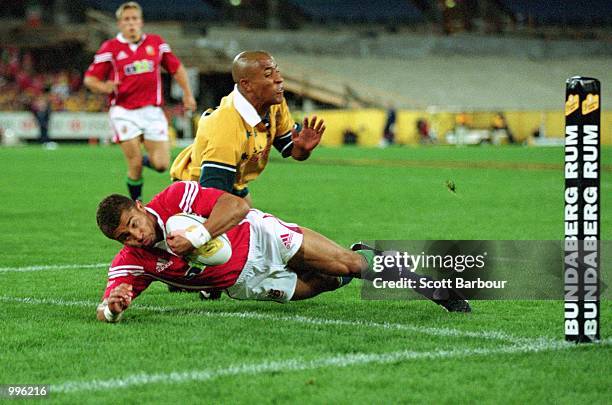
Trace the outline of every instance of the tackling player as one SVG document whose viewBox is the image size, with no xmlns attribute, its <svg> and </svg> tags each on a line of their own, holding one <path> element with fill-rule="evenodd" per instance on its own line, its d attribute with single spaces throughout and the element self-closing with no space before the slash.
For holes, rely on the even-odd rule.
<svg viewBox="0 0 612 405">
<path fill-rule="evenodd" d="M 117 24 L 120 32 L 115 38 L 105 41 L 95 55 L 94 60 L 85 74 L 84 83 L 91 91 L 109 95 L 110 106 L 109 114 L 115 142 L 119 142 L 128 164 L 127 186 L 131 197 L 136 200 L 141 198 L 143 185 L 142 172 L 143 165 L 160 172 L 167 170 L 170 158 L 168 136 L 168 123 L 161 107 L 163 102 L 162 91 L 161 66 L 172 75 L 183 91 L 183 104 L 185 109 L 194 111 L 196 106 L 188 81 L 186 70 L 165 41 L 158 35 L 142 32 L 143 25 L 142 10 L 137 2 L 128 2 L 121 5 L 116 12 Z M 142 141 L 148 154 L 143 156 L 141 150 Z"/>
<path fill-rule="evenodd" d="M 291 223 L 286 223 L 272 215 L 250 208 L 243 199 L 217 189 L 201 187 L 196 181 L 183 181 L 174 183 L 156 196 L 147 206 L 115 193 L 102 200 L 97 211 L 97 224 L 105 235 L 124 244 L 123 248 L 114 258 L 108 272 L 108 280 L 102 301 L 97 310 L 97 318 L 102 321 L 115 322 L 135 298 L 155 280 L 184 289 L 224 291 L 232 298 L 285 302 L 310 298 L 326 291 L 331 291 L 349 283 L 352 279 L 372 272 L 374 252 L 365 245 L 357 244 L 354 251 L 343 248 L 318 233 Z M 232 255 L 227 263 L 202 269 L 190 266 L 183 257 L 225 232 L 232 246 Z M 184 232 L 166 235 L 165 224 L 169 217 L 182 212 L 195 214 L 208 218 L 204 224 Z M 468 312 L 470 308 L 465 300 L 447 294 L 444 300 L 433 298 L 441 295 L 433 291 L 418 291 L 450 311 Z"/>
<path fill-rule="evenodd" d="M 232 76 L 235 83 L 234 90 L 221 100 L 220 106 L 216 110 L 205 112 L 200 120 L 194 143 L 182 151 L 173 162 L 170 172 L 172 178 L 176 180 L 195 180 L 205 187 L 214 187 L 244 198 L 251 207 L 251 198 L 247 187 L 249 182 L 257 178 L 266 166 L 272 146 L 285 158 L 290 156 L 294 159 L 300 161 L 307 159 L 314 148 L 318 145 L 325 130 L 324 121 L 306 117 L 301 128 L 294 122 L 284 97 L 283 77 L 273 57 L 265 51 L 246 51 L 235 56 L 232 67 Z"/>
</svg>

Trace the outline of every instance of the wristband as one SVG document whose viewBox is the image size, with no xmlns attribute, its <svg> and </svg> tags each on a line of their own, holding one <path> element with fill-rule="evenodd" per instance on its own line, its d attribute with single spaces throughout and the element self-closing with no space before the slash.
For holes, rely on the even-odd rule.
<svg viewBox="0 0 612 405">
<path fill-rule="evenodd" d="M 191 228 L 185 232 L 185 238 L 189 240 L 195 249 L 199 248 L 211 240 L 211 236 L 208 230 L 202 225 L 191 227 Z"/>
<path fill-rule="evenodd" d="M 111 311 L 108 305 L 106 305 L 103 310 L 104 316 L 107 321 L 111 323 L 114 323 L 118 321 L 121 317 L 122 313 L 116 314 Z"/>
</svg>

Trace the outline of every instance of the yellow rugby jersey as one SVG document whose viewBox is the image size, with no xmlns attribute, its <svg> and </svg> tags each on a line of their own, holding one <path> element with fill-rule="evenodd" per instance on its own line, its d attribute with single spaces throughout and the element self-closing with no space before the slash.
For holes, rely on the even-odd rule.
<svg viewBox="0 0 612 405">
<path fill-rule="evenodd" d="M 289 156 L 292 150 L 291 131 L 296 125 L 290 114 L 285 98 L 281 104 L 271 106 L 268 114 L 259 124 L 255 122 L 261 119 L 245 98 L 236 89 L 222 100 L 219 107 L 211 113 L 204 113 L 200 119 L 194 143 L 182 151 L 173 162 L 170 172 L 172 179 L 201 181 L 202 186 L 219 188 L 237 195 L 246 196 L 248 182 L 254 180 L 264 169 L 268 161 L 270 151 L 273 145 L 285 157 Z M 247 118 L 253 125 L 247 123 Z"/>
</svg>

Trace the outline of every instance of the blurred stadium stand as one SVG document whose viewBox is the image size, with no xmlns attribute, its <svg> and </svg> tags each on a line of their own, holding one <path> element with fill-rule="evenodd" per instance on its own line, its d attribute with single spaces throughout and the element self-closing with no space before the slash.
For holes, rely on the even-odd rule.
<svg viewBox="0 0 612 405">
<path fill-rule="evenodd" d="M 524 0 L 502 0 L 501 3 L 513 13 L 517 20 L 523 21 L 542 26 L 567 25 L 589 27 L 612 24 L 612 6 L 610 0 L 579 0 L 575 1 L 557 0 L 540 1 Z"/>
<path fill-rule="evenodd" d="M 376 1 L 358 0 L 338 0 L 334 1 L 324 0 L 290 0 L 290 2 L 299 8 L 313 20 L 322 23 L 347 23 L 351 24 L 358 23 L 423 23 L 425 20 L 420 10 L 408 1 L 402 0 L 380 0 Z"/>
<path fill-rule="evenodd" d="M 231 89 L 230 67 L 233 56 L 244 49 L 266 49 L 275 55 L 283 72 L 288 100 L 295 111 L 329 107 L 385 109 L 391 103 L 398 109 L 449 111 L 532 111 L 525 128 L 531 127 L 541 114 L 533 111 L 560 110 L 564 96 L 564 80 L 575 74 L 595 76 L 603 82 L 602 95 L 604 111 L 612 96 L 611 75 L 612 47 L 612 2 L 600 0 L 568 2 L 557 0 L 547 2 L 498 0 L 388 0 L 374 1 L 352 0 L 188 0 L 173 2 L 158 0 L 140 0 L 145 16 L 145 31 L 161 34 L 185 64 L 200 71 L 200 109 L 212 106 Z M 0 41 L 5 55 L 32 58 L 32 68 L 18 79 L 4 71 L 0 83 L 6 91 L 0 101 L 11 110 L 16 110 L 42 89 L 50 92 L 55 84 L 84 70 L 102 41 L 117 33 L 114 11 L 124 0 L 15 0 L 0 3 Z M 73 110 L 82 104 L 85 96 L 77 80 L 73 80 L 69 97 L 55 103 L 53 108 Z M 88 95 L 88 111 L 99 109 L 99 100 Z M 513 125 L 526 118 L 510 114 Z M 25 83 L 29 90 L 13 97 Z M 559 116 L 546 121 L 558 126 Z"/>
<path fill-rule="evenodd" d="M 276 56 L 285 76 L 289 90 L 335 106 L 381 106 L 391 99 L 401 108 L 420 108 L 433 105 L 445 108 L 498 109 L 558 108 L 564 96 L 563 80 L 575 74 L 592 75 L 604 81 L 611 76 L 609 67 L 612 56 L 612 48 L 605 42 L 589 40 L 578 41 L 496 37 L 465 33 L 449 37 L 409 33 L 365 35 L 351 30 L 309 30 L 307 37 L 300 31 L 258 31 L 219 27 L 210 29 L 207 36 L 197 41 L 198 46 L 227 53 L 228 58 L 242 49 L 268 49 Z M 605 100 L 612 97 L 610 86 L 603 86 Z"/>
<path fill-rule="evenodd" d="M 138 2 L 142 7 L 146 15 L 146 20 L 157 21 L 164 20 L 197 21 L 209 21 L 219 17 L 216 9 L 207 3 L 201 0 L 182 0 L 178 1 L 158 0 L 139 0 Z M 126 0 L 84 0 L 84 4 L 88 7 L 106 12 L 113 16 L 116 10 Z"/>
</svg>

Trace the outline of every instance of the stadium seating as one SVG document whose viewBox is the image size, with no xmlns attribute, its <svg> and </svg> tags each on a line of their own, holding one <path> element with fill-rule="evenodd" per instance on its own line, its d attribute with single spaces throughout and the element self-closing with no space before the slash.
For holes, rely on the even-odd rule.
<svg viewBox="0 0 612 405">
<path fill-rule="evenodd" d="M 536 25 L 574 25 L 591 26 L 595 25 L 612 24 L 612 7 L 609 0 L 574 1 L 554 0 L 550 0 L 545 2 L 541 2 L 528 0 L 502 0 L 501 2 L 509 9 L 520 19 L 531 19 Z"/>
<path fill-rule="evenodd" d="M 215 9 L 202 0 L 182 0 L 174 2 L 163 0 L 138 0 L 144 11 L 146 20 L 171 20 L 194 21 L 211 20 L 217 17 L 217 13 Z M 126 0 L 84 0 L 87 6 L 106 12 L 113 13 Z"/>
<path fill-rule="evenodd" d="M 291 3 L 298 7 L 306 14 L 315 20 L 327 23 L 341 21 L 345 23 L 367 22 L 372 23 L 392 23 L 405 22 L 412 23 L 424 21 L 423 15 L 411 2 L 403 0 L 383 0 L 377 1 L 355 0 L 340 0 L 336 1 L 320 0 L 292 0 Z"/>
<path fill-rule="evenodd" d="M 506 57 L 455 57 L 451 58 L 431 56 L 411 60 L 349 57 L 339 58 L 328 56 L 313 57 L 297 54 L 277 54 L 276 58 L 287 73 L 315 83 L 325 82 L 336 87 L 348 85 L 359 95 L 379 100 L 380 106 L 391 100 L 403 108 L 420 108 L 431 105 L 457 109 L 527 109 L 531 108 L 558 109 L 562 106 L 565 95 L 564 83 L 567 78 L 576 74 L 591 75 L 605 81 L 609 76 L 609 59 L 597 59 L 585 60 L 578 58 L 562 60 L 528 61 L 523 59 Z M 612 90 L 604 85 L 602 96 L 606 100 L 612 98 Z"/>
</svg>

